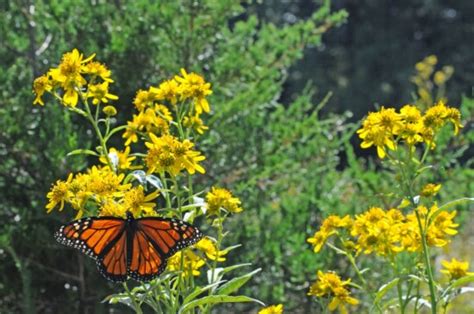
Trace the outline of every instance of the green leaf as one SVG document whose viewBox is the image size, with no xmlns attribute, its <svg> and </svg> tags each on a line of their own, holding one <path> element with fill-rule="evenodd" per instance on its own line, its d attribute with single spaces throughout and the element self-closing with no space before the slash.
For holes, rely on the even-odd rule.
<svg viewBox="0 0 474 314">
<path fill-rule="evenodd" d="M 222 272 L 224 273 L 224 274 L 239 268 L 247 266 L 251 266 L 253 264 L 249 263 L 241 263 L 243 264 L 239 264 L 230 266 L 223 268 Z"/>
<path fill-rule="evenodd" d="M 242 286 L 255 274 L 261 271 L 261 268 L 260 268 L 242 276 L 231 279 L 219 288 L 217 289 L 217 293 L 221 295 L 228 295 L 234 292 L 240 288 Z"/>
<path fill-rule="evenodd" d="M 236 296 L 214 295 L 210 295 L 212 296 L 207 296 L 193 301 L 189 303 L 183 305 L 180 309 L 178 313 L 182 313 L 186 311 L 190 310 L 198 306 L 209 305 L 221 303 L 233 303 L 254 302 L 258 303 L 264 306 L 264 303 L 256 299 L 251 298 L 246 296 Z"/>
<path fill-rule="evenodd" d="M 395 279 L 380 287 L 380 288 L 376 294 L 374 299 L 374 303 L 376 304 L 380 302 L 384 295 L 396 285 L 397 285 L 400 279 L 401 278 L 395 278 Z"/>
<path fill-rule="evenodd" d="M 97 152 L 91 150 L 85 149 L 77 149 L 68 153 L 67 156 L 79 155 L 83 154 L 84 155 L 91 155 L 99 157 L 99 153 L 98 155 Z"/>
<path fill-rule="evenodd" d="M 219 281 L 208 285 L 204 287 L 196 287 L 193 292 L 192 292 L 183 300 L 183 304 L 186 304 L 193 300 L 202 293 L 222 283 L 224 281 Z"/>
<path fill-rule="evenodd" d="M 461 287 L 474 282 L 474 275 L 470 275 L 468 276 L 463 277 L 459 279 L 458 279 L 451 284 L 448 289 L 450 288 L 453 289 Z"/>
<path fill-rule="evenodd" d="M 439 207 L 439 210 L 446 210 L 460 204 L 468 202 L 474 202 L 474 197 L 465 197 L 463 198 L 457 199 L 450 202 L 446 203 Z"/>
</svg>

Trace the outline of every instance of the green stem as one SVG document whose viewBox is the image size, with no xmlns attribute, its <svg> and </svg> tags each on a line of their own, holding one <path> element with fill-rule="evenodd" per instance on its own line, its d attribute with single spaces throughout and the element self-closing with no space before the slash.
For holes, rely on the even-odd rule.
<svg viewBox="0 0 474 314">
<path fill-rule="evenodd" d="M 402 281 L 400 280 L 402 279 L 400 273 L 398 266 L 398 265 L 395 260 L 395 256 L 393 255 L 390 256 L 390 257 L 392 269 L 394 270 L 397 277 L 398 277 L 397 288 L 398 297 L 400 308 L 400 313 L 403 314 L 405 313 L 405 304 L 403 301 Z"/>
<path fill-rule="evenodd" d="M 132 293 L 130 291 L 126 282 L 123 283 L 124 288 L 134 307 L 135 312 L 139 314 L 141 314 L 143 313 L 139 304 L 136 300 Z"/>
<path fill-rule="evenodd" d="M 106 146 L 106 142 L 98 126 L 97 119 L 94 118 L 92 114 L 88 103 L 86 98 L 82 97 L 82 93 L 81 96 L 86 110 L 87 116 L 87 118 L 91 123 L 99 139 L 100 143 L 100 145 L 103 151 L 102 153 L 105 157 L 107 162 L 107 164 L 112 171 L 116 171 L 115 170 L 110 159 L 108 154 L 108 150 Z M 96 116 L 98 113 L 98 111 L 96 111 Z"/>
<path fill-rule="evenodd" d="M 426 240 L 426 234 L 422 225 L 421 218 L 417 209 L 415 212 L 422 241 L 423 249 L 423 254 L 426 268 L 426 272 L 428 276 L 429 287 L 430 291 L 431 310 L 432 314 L 437 314 L 437 303 L 435 291 L 435 287 L 429 254 L 428 246 Z"/>
<path fill-rule="evenodd" d="M 160 178 L 163 184 L 164 190 L 166 191 L 168 191 L 164 194 L 167 206 L 167 208 L 171 208 L 172 206 L 170 195 L 170 193 L 168 187 L 167 181 L 164 173 L 160 173 Z"/>
<path fill-rule="evenodd" d="M 402 178 L 401 186 L 405 185 L 406 192 L 409 196 L 410 202 L 414 207 L 421 238 L 422 242 L 423 250 L 423 256 L 426 269 L 426 273 L 428 277 L 428 279 L 430 294 L 431 310 L 432 314 L 437 314 L 437 302 L 436 297 L 435 284 L 432 270 L 431 265 L 428 246 L 426 240 L 426 233 L 427 225 L 424 229 L 418 210 L 416 209 L 417 205 L 414 202 L 414 195 L 412 189 L 413 182 L 412 178 L 408 178 L 406 175 L 402 165 L 399 160 L 395 160 L 392 156 L 388 155 L 399 167 Z M 419 165 L 414 173 L 416 173 L 423 163 L 423 162 L 426 157 L 429 150 L 429 146 L 428 145 L 424 152 L 423 156 Z"/>
</svg>

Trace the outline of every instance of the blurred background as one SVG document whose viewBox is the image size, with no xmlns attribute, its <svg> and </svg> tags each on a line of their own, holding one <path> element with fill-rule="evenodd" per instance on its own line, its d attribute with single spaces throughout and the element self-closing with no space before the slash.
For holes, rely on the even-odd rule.
<svg viewBox="0 0 474 314">
<path fill-rule="evenodd" d="M 353 136 L 359 120 L 369 111 L 383 105 L 396 107 L 420 100 L 420 88 L 414 84 L 415 64 L 429 55 L 437 56 L 436 71 L 452 65 L 455 74 L 440 86 L 431 83 L 433 98 L 446 97 L 450 105 L 460 107 L 465 120 L 463 133 L 455 140 L 440 140 L 438 155 L 430 157 L 440 165 L 432 180 L 450 179 L 440 196 L 440 201 L 472 195 L 474 178 L 472 167 L 472 130 L 474 63 L 474 2 L 467 0 L 431 0 L 237 1 L 133 1 L 69 0 L 59 1 L 5 0 L 0 3 L 0 126 L 0 309 L 1 313 L 56 313 L 60 312 L 95 313 L 126 312 L 126 307 L 100 303 L 108 294 L 121 289 L 100 278 L 93 262 L 74 251 L 57 245 L 52 235 L 60 224 L 73 218 L 72 212 L 45 214 L 46 194 L 52 183 L 97 161 L 75 156 L 65 157 L 71 150 L 96 145 L 85 121 L 64 111 L 49 98 L 44 109 L 33 105 L 32 83 L 34 78 L 58 63 L 63 53 L 77 48 L 86 55 L 97 53 L 97 59 L 107 64 L 115 81 L 112 92 L 118 95 L 119 121 L 125 122 L 133 111 L 132 101 L 138 88 L 146 88 L 177 73 L 181 67 L 203 74 L 213 86 L 212 106 L 214 112 L 207 122 L 211 130 L 200 147 L 207 157 L 207 176 L 199 182 L 203 187 L 216 184 L 232 189 L 242 200 L 244 213 L 230 221 L 228 243 L 243 243 L 242 247 L 229 257 L 234 262 L 248 262 L 264 270 L 245 288 L 249 294 L 268 303 L 285 303 L 285 309 L 303 312 L 312 305 L 306 293 L 318 267 L 345 269 L 346 265 L 331 253 L 313 254 L 306 240 L 317 228 L 319 221 L 329 213 L 354 214 L 381 200 L 390 207 L 390 200 L 379 196 L 390 192 L 389 174 L 379 173 L 380 165 L 370 158 L 375 152 L 359 150 L 359 141 Z M 471 241 L 473 231 L 466 227 L 458 241 Z M 459 208 L 465 226 L 471 226 L 466 206 Z"/>
</svg>

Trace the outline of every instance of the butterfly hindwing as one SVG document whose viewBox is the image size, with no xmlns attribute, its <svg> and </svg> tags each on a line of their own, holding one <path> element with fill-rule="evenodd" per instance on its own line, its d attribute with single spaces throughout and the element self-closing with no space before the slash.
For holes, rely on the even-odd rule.
<svg viewBox="0 0 474 314">
<path fill-rule="evenodd" d="M 149 281 L 161 274 L 166 269 L 166 260 L 162 253 L 158 250 L 143 230 L 137 229 L 133 235 L 132 246 L 129 263 L 129 276 L 138 281 Z"/>
<path fill-rule="evenodd" d="M 124 282 L 127 278 L 127 232 L 122 232 L 118 238 L 109 244 L 107 248 L 105 248 L 103 253 L 97 259 L 97 266 L 101 274 L 106 278 L 112 281 L 117 282 Z"/>
</svg>

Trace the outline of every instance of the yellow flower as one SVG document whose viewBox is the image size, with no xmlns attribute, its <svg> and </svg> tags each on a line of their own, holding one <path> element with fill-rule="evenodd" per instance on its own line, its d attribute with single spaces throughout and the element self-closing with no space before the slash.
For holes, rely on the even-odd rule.
<svg viewBox="0 0 474 314">
<path fill-rule="evenodd" d="M 124 207 L 131 212 L 135 217 L 139 217 L 140 215 L 144 214 L 148 216 L 154 214 L 154 207 L 156 206 L 155 202 L 151 202 L 158 197 L 159 193 L 157 190 L 145 196 L 144 190 L 142 186 L 138 186 L 129 190 L 124 193 L 123 199 Z"/>
<path fill-rule="evenodd" d="M 458 233 L 456 229 L 459 225 L 453 222 L 453 220 L 457 213 L 456 210 L 450 213 L 446 211 L 442 211 L 436 215 L 429 225 L 427 233 L 427 239 L 428 245 L 441 247 L 446 245 L 450 242 L 448 236 L 452 236 Z M 432 213 L 438 210 L 437 206 L 433 205 L 431 209 Z"/>
<path fill-rule="evenodd" d="M 176 105 L 179 94 L 178 87 L 178 83 L 174 79 L 170 79 L 172 80 L 165 81 L 160 84 L 158 88 L 154 90 L 157 96 L 157 100 L 165 100 L 169 101 L 172 105 Z"/>
<path fill-rule="evenodd" d="M 423 118 L 424 125 L 426 128 L 430 128 L 435 131 L 441 127 L 447 122 L 451 122 L 454 126 L 455 130 L 455 134 L 458 134 L 460 128 L 462 128 L 461 121 L 461 115 L 458 109 L 445 106 L 444 101 L 440 101 L 434 106 L 429 108 L 426 112 Z"/>
<path fill-rule="evenodd" d="M 437 194 L 440 190 L 442 186 L 441 184 L 436 184 L 430 183 L 428 184 L 427 184 L 423 187 L 421 192 L 420 195 L 424 197 L 431 197 L 437 195 Z"/>
<path fill-rule="evenodd" d="M 416 106 L 410 105 L 404 105 L 400 110 L 400 115 L 404 123 L 409 124 L 416 124 L 420 122 L 422 118 L 422 116 L 420 111 Z"/>
<path fill-rule="evenodd" d="M 117 111 L 115 107 L 110 105 L 106 106 L 103 109 L 104 114 L 105 114 L 110 117 L 115 116 L 117 113 Z"/>
<path fill-rule="evenodd" d="M 93 84 L 89 85 L 89 87 L 87 97 L 89 98 L 93 98 L 92 104 L 96 105 L 100 103 L 108 103 L 108 100 L 117 100 L 118 98 L 117 96 L 109 93 L 108 88 L 109 83 L 108 82 L 104 82 L 102 83 L 93 85 Z"/>
<path fill-rule="evenodd" d="M 100 207 L 99 212 L 99 216 L 108 216 L 126 218 L 126 212 L 129 210 L 120 202 L 116 201 L 112 199 L 108 199 L 104 201 Z"/>
<path fill-rule="evenodd" d="M 331 311 L 339 310 L 341 314 L 348 313 L 346 306 L 346 304 L 352 305 L 356 305 L 360 303 L 357 299 L 350 296 L 350 292 L 344 288 L 340 287 L 338 287 L 333 290 L 334 294 L 334 296 L 332 300 L 328 306 L 328 309 Z"/>
<path fill-rule="evenodd" d="M 210 83 L 206 83 L 204 79 L 200 75 L 193 73 L 188 73 L 183 69 L 181 69 L 181 73 L 182 77 L 178 76 L 175 76 L 175 80 L 179 83 L 178 91 L 182 100 L 192 98 L 195 100 L 195 110 L 197 114 L 201 114 L 203 112 L 210 113 L 210 107 L 208 102 L 205 97 L 212 94 L 211 86 Z"/>
<path fill-rule="evenodd" d="M 83 61 L 83 56 L 76 48 L 72 51 L 64 54 L 61 62 L 58 68 L 54 68 L 49 71 L 49 74 L 54 81 L 61 85 L 65 92 L 63 98 L 64 105 L 75 107 L 78 101 L 78 91 L 82 86 L 86 84 L 86 80 L 82 77 L 81 72 L 83 72 L 83 64 L 92 60 L 95 55 L 92 55 Z"/>
<path fill-rule="evenodd" d="M 125 131 L 122 136 L 126 140 L 124 144 L 125 146 L 129 146 L 132 143 L 136 143 L 138 140 L 138 130 L 140 126 L 137 117 L 137 115 L 133 115 L 133 120 L 131 121 L 127 121 L 127 127 Z"/>
<path fill-rule="evenodd" d="M 87 191 L 87 184 L 89 179 L 89 175 L 80 173 L 75 175 L 74 179 L 72 181 L 69 185 L 69 190 L 71 193 L 71 197 L 69 201 L 73 208 L 78 211 L 78 218 L 82 217 L 82 212 L 88 199 L 89 199 L 90 195 Z"/>
<path fill-rule="evenodd" d="M 34 92 L 36 95 L 36 97 L 33 103 L 33 104 L 37 104 L 44 105 L 44 103 L 41 97 L 43 96 L 44 92 L 48 92 L 52 90 L 52 85 L 47 75 L 42 75 L 34 80 L 33 87 Z"/>
<path fill-rule="evenodd" d="M 234 213 L 238 213 L 243 210 L 240 206 L 241 202 L 238 198 L 234 197 L 230 191 L 224 188 L 212 187 L 210 192 L 207 193 L 206 198 L 206 204 L 207 202 L 206 209 L 207 209 L 206 213 L 209 215 L 217 215 L 221 208 L 223 208 L 230 212 Z"/>
<path fill-rule="evenodd" d="M 182 274 L 184 277 L 197 276 L 201 275 L 199 269 L 205 265 L 205 260 L 199 256 L 195 254 L 192 250 L 187 249 L 187 250 L 180 251 L 168 259 L 167 270 L 172 271 L 182 271 Z M 183 264 L 180 262 L 183 261 Z M 181 265 L 183 266 L 181 269 Z"/>
<path fill-rule="evenodd" d="M 125 174 L 117 174 L 108 167 L 100 167 L 93 166 L 84 176 L 83 180 L 85 180 L 85 189 L 88 195 L 92 196 L 96 200 L 100 202 L 102 199 L 106 199 L 109 197 L 115 197 L 122 196 L 124 191 L 128 190 L 132 184 L 127 184 L 123 185 L 122 182 L 125 177 Z"/>
<path fill-rule="evenodd" d="M 442 101 L 440 101 L 435 105 L 431 107 L 427 110 L 426 111 L 423 117 L 423 123 L 426 128 L 430 128 L 434 130 L 438 129 L 444 125 L 447 117 L 448 109 Z"/>
<path fill-rule="evenodd" d="M 410 105 L 406 105 L 400 109 L 400 115 L 402 119 L 402 127 L 400 131 L 400 137 L 405 140 L 408 145 L 412 146 L 420 142 L 423 142 L 423 138 L 421 134 L 423 130 L 423 125 L 421 113 L 417 107 Z"/>
<path fill-rule="evenodd" d="M 405 140 L 406 144 L 410 146 L 416 145 L 416 144 L 424 141 L 422 134 L 423 130 L 423 126 L 422 123 L 417 123 L 415 124 L 407 124 L 401 129 L 400 133 L 400 137 Z"/>
<path fill-rule="evenodd" d="M 318 270 L 317 277 L 318 275 L 317 281 L 313 283 L 310 287 L 308 294 L 309 295 L 317 297 L 333 297 L 328 307 L 330 311 L 334 311 L 338 308 L 341 313 L 347 313 L 346 304 L 352 305 L 356 305 L 360 302 L 358 300 L 350 296 L 350 292 L 344 287 L 350 284 L 350 280 L 342 281 L 340 277 L 334 272 L 330 272 L 324 273 Z"/>
<path fill-rule="evenodd" d="M 110 83 L 111 83 L 115 82 L 110 78 L 111 74 L 111 71 L 103 64 L 99 62 L 93 61 L 84 65 L 82 69 L 84 74 L 88 74 L 92 76 L 92 79 L 96 79 L 94 78 L 99 77 L 104 81 Z"/>
<path fill-rule="evenodd" d="M 282 314 L 283 312 L 283 304 L 279 304 L 277 305 L 273 305 L 263 308 L 260 310 L 259 310 L 258 314 Z"/>
<path fill-rule="evenodd" d="M 451 212 L 443 211 L 440 212 L 436 204 L 428 208 L 421 205 L 417 207 L 416 211 L 418 212 L 423 226 L 428 224 L 426 232 L 427 245 L 432 246 L 442 247 L 447 245 L 450 241 L 449 237 L 457 234 L 456 228 L 460 225 L 453 222 L 453 220 L 456 215 L 456 211 Z M 421 237 L 417 218 L 415 212 L 406 215 L 406 222 L 400 232 L 402 244 L 405 249 L 412 252 L 420 251 L 422 247 Z"/>
<path fill-rule="evenodd" d="M 196 116 L 192 116 L 188 117 L 189 116 L 184 117 L 183 121 L 183 125 L 187 128 L 189 128 L 195 130 L 197 133 L 202 134 L 207 130 L 208 130 L 208 126 L 205 126 L 203 121 L 202 120 L 198 115 L 194 115 Z"/>
<path fill-rule="evenodd" d="M 372 207 L 366 212 L 356 217 L 351 231 L 351 235 L 358 238 L 356 246 L 358 251 L 363 251 L 364 254 L 369 254 L 374 252 L 382 256 L 390 255 L 402 251 L 403 248 L 400 244 L 400 233 L 404 226 L 404 215 L 397 209 L 392 209 L 387 212 L 380 208 L 376 207 Z"/>
<path fill-rule="evenodd" d="M 394 135 L 398 134 L 398 132 L 401 126 L 401 118 L 399 114 L 392 108 L 387 108 L 382 107 L 379 112 L 371 116 L 373 120 L 371 123 L 377 126 L 381 127 Z"/>
<path fill-rule="evenodd" d="M 131 163 L 137 158 L 134 156 L 129 156 L 130 152 L 130 146 L 126 147 L 124 151 L 118 151 L 118 150 L 114 148 L 110 148 L 108 154 L 109 158 L 114 166 L 115 167 L 120 170 L 133 169 L 138 168 L 136 167 L 132 167 Z M 101 156 L 99 159 L 103 164 L 108 164 L 107 159 L 105 156 Z"/>
<path fill-rule="evenodd" d="M 368 117 L 364 121 L 361 129 L 357 130 L 359 137 L 364 141 L 360 144 L 362 148 L 368 148 L 372 146 L 376 146 L 378 155 L 380 158 L 384 158 L 386 154 L 385 146 L 386 147 L 392 150 L 396 150 L 396 144 L 394 138 L 402 130 L 401 116 L 392 108 L 385 109 L 383 106 L 379 112 L 369 113 Z"/>
<path fill-rule="evenodd" d="M 339 228 L 349 228 L 352 224 L 352 219 L 347 214 L 343 219 L 336 215 L 331 215 L 324 220 L 319 231 L 316 232 L 313 237 L 308 238 L 306 241 L 314 246 L 314 252 L 316 253 L 320 251 L 322 247 L 326 242 L 329 237 L 337 233 Z"/>
<path fill-rule="evenodd" d="M 218 250 L 218 249 L 215 242 L 208 237 L 205 237 L 199 241 L 195 246 L 195 248 L 205 253 L 207 257 L 211 260 L 221 262 L 225 261 L 226 259 L 224 256 L 229 252 L 225 250 L 222 251 Z"/>
<path fill-rule="evenodd" d="M 172 115 L 169 109 L 165 106 L 160 104 L 156 104 L 154 107 L 155 113 L 157 114 L 163 119 L 167 121 L 171 121 L 173 120 Z"/>
<path fill-rule="evenodd" d="M 473 275 L 474 273 L 470 272 L 468 272 L 469 266 L 469 262 L 465 262 L 459 261 L 454 258 L 452 258 L 451 262 L 444 260 L 441 263 L 445 269 L 440 271 L 443 273 L 449 275 L 450 279 L 453 280 L 461 278 L 469 275 Z"/>
<path fill-rule="evenodd" d="M 456 136 L 459 132 L 459 129 L 464 127 L 461 124 L 461 114 L 459 110 L 455 108 L 452 108 L 448 107 L 447 110 L 446 115 L 446 119 L 447 121 L 452 123 L 454 127 L 454 133 Z"/>
<path fill-rule="evenodd" d="M 433 81 L 434 79 L 435 84 L 439 86 L 444 84 L 447 80 L 447 78 L 446 74 L 442 71 L 436 71 L 434 75 Z"/>
<path fill-rule="evenodd" d="M 143 111 L 149 104 L 151 102 L 155 99 L 153 99 L 150 98 L 150 94 L 148 91 L 142 90 L 138 90 L 133 102 L 135 106 L 139 111 Z"/>
<path fill-rule="evenodd" d="M 49 198 L 49 202 L 46 206 L 48 214 L 59 204 L 59 211 L 63 210 L 65 202 L 69 200 L 72 195 L 69 189 L 73 176 L 72 172 L 68 177 L 66 181 L 58 180 L 55 185 L 51 189 L 51 191 L 47 195 L 48 200 Z"/>
<path fill-rule="evenodd" d="M 149 108 L 144 111 L 139 113 L 138 116 L 134 116 L 134 120 L 135 118 L 140 131 L 146 130 L 146 132 L 150 132 L 156 135 L 168 134 L 169 129 L 169 124 L 170 120 L 165 119 L 156 114 L 156 112 L 153 108 Z"/>
<path fill-rule="evenodd" d="M 169 127 L 171 119 L 171 115 L 167 108 L 161 105 L 157 105 L 156 108 L 148 108 L 137 115 L 133 115 L 132 121 L 128 121 L 126 130 L 122 136 L 122 137 L 126 139 L 125 145 L 127 146 L 138 141 L 138 133 L 141 132 L 152 133 L 155 135 L 166 135 L 169 131 Z"/>
<path fill-rule="evenodd" d="M 174 176 L 175 176 L 183 170 L 187 170 L 189 174 L 194 174 L 196 171 L 201 173 L 205 172 L 204 168 L 198 163 L 206 158 L 200 154 L 202 153 L 192 150 L 194 144 L 187 139 L 181 142 L 176 138 L 170 135 L 165 135 L 158 137 L 151 133 L 149 133 L 151 141 L 144 143 L 149 150 L 145 159 L 149 173 L 156 172 L 167 172 Z"/>
</svg>

